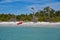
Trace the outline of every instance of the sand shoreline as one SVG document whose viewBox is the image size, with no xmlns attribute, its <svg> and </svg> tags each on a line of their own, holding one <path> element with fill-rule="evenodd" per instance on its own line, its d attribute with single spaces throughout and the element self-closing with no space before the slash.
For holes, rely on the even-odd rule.
<svg viewBox="0 0 60 40">
<path fill-rule="evenodd" d="M 23 22 L 22 27 L 23 25 L 29 27 L 27 26 L 34 27 L 60 27 L 60 22 L 36 22 L 38 23 L 30 22 L 26 22 L 28 23 L 24 23 Z"/>
<path fill-rule="evenodd" d="M 20 25 L 60 25 L 60 22 L 50 22 L 52 23 L 48 22 L 35 22 L 37 23 L 31 22 L 24 22 Z M 0 22 L 0 25 L 17 25 L 18 22 Z"/>
</svg>

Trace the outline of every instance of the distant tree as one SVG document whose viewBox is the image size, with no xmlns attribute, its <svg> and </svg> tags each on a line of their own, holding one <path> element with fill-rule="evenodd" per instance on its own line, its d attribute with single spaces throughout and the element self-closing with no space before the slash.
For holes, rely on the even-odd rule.
<svg viewBox="0 0 60 40">
<path fill-rule="evenodd" d="M 60 11 L 56 11 L 56 16 L 59 16 L 60 18 Z"/>
<path fill-rule="evenodd" d="M 30 20 L 37 21 L 51 21 L 56 22 L 60 22 L 60 10 L 57 11 L 53 9 L 48 6 L 46 7 L 42 10 L 35 12 L 35 11 L 34 7 L 30 8 L 32 9 L 32 13 L 28 14 L 29 15 L 25 14 L 15 15 L 10 13 L 6 14 L 4 13 L 0 14 L 0 21 L 7 21 L 11 19 L 15 19 L 14 20 L 16 19 L 18 21 L 32 21 Z"/>
</svg>

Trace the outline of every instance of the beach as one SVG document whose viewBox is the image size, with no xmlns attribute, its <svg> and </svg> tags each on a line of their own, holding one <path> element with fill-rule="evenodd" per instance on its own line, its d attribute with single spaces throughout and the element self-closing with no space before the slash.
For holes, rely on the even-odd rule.
<svg viewBox="0 0 60 40">
<path fill-rule="evenodd" d="M 33 22 L 23 22 L 22 24 L 18 25 L 16 24 L 20 22 L 0 22 L 0 26 L 8 26 L 6 25 L 10 26 L 8 25 L 13 26 L 50 26 L 48 25 L 53 26 L 51 25 L 55 26 L 58 25 L 56 26 L 60 26 L 60 22 L 50 22 L 52 23 L 48 22 L 35 22 L 37 23 Z"/>
</svg>

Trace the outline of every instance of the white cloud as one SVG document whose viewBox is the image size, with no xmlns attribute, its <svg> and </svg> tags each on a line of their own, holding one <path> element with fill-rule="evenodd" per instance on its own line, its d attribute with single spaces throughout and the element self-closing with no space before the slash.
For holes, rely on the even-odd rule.
<svg viewBox="0 0 60 40">
<path fill-rule="evenodd" d="M 1 3 L 12 2 L 19 1 L 21 0 L 4 0 L 0 2 Z"/>
<path fill-rule="evenodd" d="M 24 2 L 22 1 L 26 2 L 35 3 L 47 3 L 52 2 L 56 2 L 58 0 L 54 1 L 56 0 L 4 0 L 1 2 L 0 3 L 9 2 L 21 1 Z"/>
<path fill-rule="evenodd" d="M 7 2 L 18 1 L 26 1 L 31 2 L 36 0 L 1 0 Z"/>
<path fill-rule="evenodd" d="M 57 2 L 53 3 L 46 4 L 43 6 L 49 6 L 54 9 L 56 10 L 60 10 L 60 2 Z"/>
<path fill-rule="evenodd" d="M 30 11 L 31 11 L 31 9 L 33 6 L 36 10 L 35 11 L 41 10 L 47 6 L 49 6 L 55 10 L 60 10 L 60 2 L 54 2 L 56 3 L 52 3 L 44 4 L 45 5 L 36 4 L 30 5 L 25 8 L 26 9 Z"/>
<path fill-rule="evenodd" d="M 0 3 L 9 2 L 19 1 L 30 2 L 35 3 L 46 2 L 48 0 L 4 0 Z"/>
</svg>

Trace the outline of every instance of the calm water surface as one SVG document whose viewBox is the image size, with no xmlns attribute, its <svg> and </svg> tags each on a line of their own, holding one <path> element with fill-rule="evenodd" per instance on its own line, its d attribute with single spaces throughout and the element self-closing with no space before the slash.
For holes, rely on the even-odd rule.
<svg viewBox="0 0 60 40">
<path fill-rule="evenodd" d="M 60 28 L 58 27 L 54 27 L 56 28 L 52 27 L 48 28 L 50 27 L 0 27 L 0 40 L 60 40 Z"/>
</svg>

